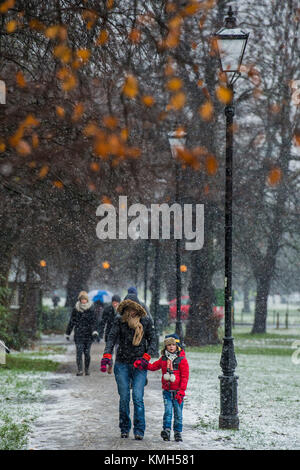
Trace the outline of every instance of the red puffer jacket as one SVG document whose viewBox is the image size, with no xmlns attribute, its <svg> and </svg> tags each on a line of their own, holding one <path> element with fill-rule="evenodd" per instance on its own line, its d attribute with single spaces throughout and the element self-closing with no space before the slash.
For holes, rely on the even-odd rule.
<svg viewBox="0 0 300 470">
<path fill-rule="evenodd" d="M 172 364 L 173 368 L 173 372 L 175 376 L 175 382 L 168 381 L 164 379 L 164 374 L 167 373 L 167 357 L 163 356 L 157 361 L 151 364 L 148 364 L 148 370 L 155 371 L 161 369 L 162 371 L 162 388 L 167 391 L 172 390 L 177 390 L 185 391 L 187 386 L 189 375 L 189 365 L 184 352 L 183 350 L 178 353 L 178 357 L 174 360 Z"/>
</svg>

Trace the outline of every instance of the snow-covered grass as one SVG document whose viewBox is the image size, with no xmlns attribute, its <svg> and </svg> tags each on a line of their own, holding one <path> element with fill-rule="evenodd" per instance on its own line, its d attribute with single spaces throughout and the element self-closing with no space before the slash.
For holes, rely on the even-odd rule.
<svg viewBox="0 0 300 470">
<path fill-rule="evenodd" d="M 0 450 L 18 450 L 26 448 L 27 442 L 27 438 L 33 422 L 41 412 L 39 400 L 40 400 L 43 387 L 43 380 L 47 375 L 48 371 L 56 370 L 58 364 L 48 359 L 42 358 L 34 359 L 33 354 L 27 353 L 13 353 L 7 356 L 6 366 L 0 365 Z"/>
<path fill-rule="evenodd" d="M 220 411 L 220 388 L 218 376 L 221 375 L 220 360 L 221 347 L 201 348 L 191 350 L 187 349 L 187 355 L 190 365 L 190 377 L 185 408 L 185 422 L 197 428 L 201 442 L 206 449 L 300 449 L 300 365 L 292 361 L 293 350 L 291 346 L 295 340 L 300 338 L 298 329 L 298 334 L 290 334 L 289 337 L 276 334 L 251 337 L 244 333 L 235 333 L 236 353 L 238 364 L 235 374 L 239 376 L 238 383 L 238 400 L 240 427 L 239 431 L 223 430 L 218 429 L 218 418 Z"/>
</svg>

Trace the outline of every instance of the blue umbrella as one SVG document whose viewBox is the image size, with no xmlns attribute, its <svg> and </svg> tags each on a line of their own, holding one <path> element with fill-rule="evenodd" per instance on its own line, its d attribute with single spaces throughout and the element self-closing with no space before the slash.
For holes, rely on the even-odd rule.
<svg viewBox="0 0 300 470">
<path fill-rule="evenodd" d="M 104 290 L 94 290 L 88 293 L 89 297 L 93 302 L 100 301 L 104 303 L 111 302 L 112 296 L 113 295 L 111 292 Z"/>
</svg>

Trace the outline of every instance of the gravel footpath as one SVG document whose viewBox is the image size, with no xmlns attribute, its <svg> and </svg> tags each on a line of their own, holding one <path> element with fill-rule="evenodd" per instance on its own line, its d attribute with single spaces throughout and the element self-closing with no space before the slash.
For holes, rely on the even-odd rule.
<svg viewBox="0 0 300 470">
<path fill-rule="evenodd" d="M 146 429 L 143 441 L 134 441 L 132 429 L 128 439 L 121 439 L 118 424 L 118 417 L 119 399 L 114 375 L 103 374 L 99 371 L 100 357 L 103 353 L 104 343 L 92 345 L 91 376 L 76 377 L 75 346 L 73 342 L 66 344 L 63 336 L 43 337 L 43 344 L 67 345 L 67 352 L 63 355 L 57 356 L 52 360 L 58 360 L 61 364 L 57 373 L 53 374 L 48 374 L 43 394 L 42 413 L 34 423 L 34 427 L 29 439 L 28 449 L 73 450 L 77 449 L 88 450 L 159 450 L 200 449 L 199 435 L 191 424 L 184 425 L 183 442 L 177 444 L 173 439 L 173 434 L 170 442 L 164 442 L 160 436 L 162 426 L 163 404 L 161 386 L 161 372 L 152 373 L 148 371 L 148 384 L 145 389 Z M 131 418 L 133 421 L 133 407 L 131 402 Z M 188 423 L 191 423 L 191 416 L 189 416 Z M 186 411 L 191 414 L 192 409 Z"/>
</svg>

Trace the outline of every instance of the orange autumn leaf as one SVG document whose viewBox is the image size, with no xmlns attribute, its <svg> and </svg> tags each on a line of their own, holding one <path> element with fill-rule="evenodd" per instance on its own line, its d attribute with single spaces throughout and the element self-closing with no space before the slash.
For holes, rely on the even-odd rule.
<svg viewBox="0 0 300 470">
<path fill-rule="evenodd" d="M 123 144 L 121 144 L 121 143 L 118 136 L 115 134 L 113 134 L 108 137 L 107 141 L 109 149 L 109 153 L 111 154 L 118 155 L 122 155 L 124 152 Z"/>
<path fill-rule="evenodd" d="M 125 142 L 127 141 L 129 136 L 129 132 L 127 128 L 123 128 L 120 133 L 121 140 Z"/>
<path fill-rule="evenodd" d="M 105 269 L 108 269 L 110 266 L 109 262 L 105 261 L 102 263 L 102 267 Z"/>
<path fill-rule="evenodd" d="M 168 26 L 170 29 L 171 30 L 178 30 L 182 24 L 183 20 L 181 16 L 179 15 L 174 15 L 168 22 Z"/>
<path fill-rule="evenodd" d="M 11 33 L 15 31 L 17 27 L 17 22 L 14 20 L 9 21 L 6 25 L 6 31 L 9 33 Z"/>
<path fill-rule="evenodd" d="M 67 38 L 67 30 L 66 26 L 62 25 L 51 25 L 50 27 L 46 28 L 45 33 L 44 31 L 45 36 L 51 39 L 59 38 L 61 41 L 65 41 Z M 43 28 L 44 30 L 44 25 Z"/>
<path fill-rule="evenodd" d="M 29 27 L 34 30 L 39 31 L 44 31 L 45 27 L 45 25 L 43 23 L 36 19 L 33 19 L 29 21 Z"/>
<path fill-rule="evenodd" d="M 182 127 L 178 127 L 175 131 L 176 138 L 177 137 L 179 138 L 184 136 L 185 134 L 185 129 L 181 126 Z"/>
<path fill-rule="evenodd" d="M 37 134 L 35 132 L 32 136 L 32 146 L 33 148 L 37 148 L 39 145 L 39 138 Z"/>
<path fill-rule="evenodd" d="M 154 105 L 155 101 L 156 100 L 152 97 L 154 96 L 148 95 L 144 95 L 141 99 L 144 105 L 148 107 L 152 107 Z"/>
<path fill-rule="evenodd" d="M 282 177 L 282 170 L 278 167 L 274 167 L 276 168 L 271 169 L 268 175 L 267 180 L 269 185 L 272 186 L 276 186 L 280 181 Z"/>
<path fill-rule="evenodd" d="M 204 188 L 204 194 L 207 195 L 209 194 L 210 189 L 208 184 L 206 184 Z"/>
<path fill-rule="evenodd" d="M 85 63 L 89 60 L 91 53 L 91 51 L 87 49 L 80 49 L 76 51 L 76 56 L 84 63 Z"/>
<path fill-rule="evenodd" d="M 294 142 L 296 146 L 300 146 L 300 129 L 298 129 L 295 131 L 294 138 Z"/>
<path fill-rule="evenodd" d="M 208 121 L 212 119 L 213 113 L 213 106 L 211 101 L 206 101 L 205 103 L 201 105 L 199 109 L 199 113 L 201 116 L 203 120 Z"/>
<path fill-rule="evenodd" d="M 56 188 L 61 189 L 62 189 L 64 185 L 63 184 L 61 181 L 57 180 L 52 182 L 54 183 L 53 184 Z"/>
<path fill-rule="evenodd" d="M 109 35 L 109 34 L 107 30 L 102 30 L 99 35 L 96 41 L 97 46 L 98 45 L 102 45 L 104 44 L 108 41 Z"/>
<path fill-rule="evenodd" d="M 218 163 L 216 159 L 213 155 L 208 155 L 206 158 L 205 164 L 206 170 L 209 175 L 215 175 L 215 174 L 217 171 L 218 167 Z"/>
<path fill-rule="evenodd" d="M 56 106 L 56 114 L 61 118 L 63 118 L 65 115 L 65 110 L 64 108 L 60 106 Z"/>
<path fill-rule="evenodd" d="M 186 95 L 182 92 L 178 92 L 171 97 L 169 104 L 171 109 L 179 110 L 185 105 L 186 99 Z"/>
<path fill-rule="evenodd" d="M 108 143 L 102 140 L 96 140 L 96 142 L 94 144 L 94 153 L 101 158 L 106 159 L 109 154 L 109 148 Z"/>
<path fill-rule="evenodd" d="M 22 139 L 24 133 L 24 129 L 22 127 L 18 127 L 20 128 L 9 138 L 9 142 L 12 147 L 16 147 L 21 139 Z"/>
<path fill-rule="evenodd" d="M 193 169 L 198 170 L 200 166 L 200 164 L 198 160 L 194 154 L 189 150 L 185 148 L 182 148 L 178 147 L 177 150 L 177 154 L 180 160 L 186 164 L 192 167 Z"/>
<path fill-rule="evenodd" d="M 91 170 L 95 172 L 98 172 L 100 170 L 100 166 L 99 163 L 94 162 L 93 161 L 90 165 Z"/>
<path fill-rule="evenodd" d="M 99 130 L 98 126 L 95 123 L 91 122 L 87 124 L 87 125 L 83 130 L 84 135 L 86 135 L 88 137 L 92 136 L 96 136 Z"/>
<path fill-rule="evenodd" d="M 139 29 L 135 28 L 131 30 L 128 36 L 129 41 L 135 44 L 136 44 L 140 41 L 141 37 L 141 33 Z"/>
<path fill-rule="evenodd" d="M 166 76 L 170 76 L 174 74 L 175 70 L 174 69 L 174 64 L 172 60 L 173 59 L 168 58 L 168 61 L 164 69 L 164 73 Z"/>
<path fill-rule="evenodd" d="M 0 140 L 0 153 L 1 153 L 5 152 L 6 148 L 5 142 L 2 140 Z"/>
<path fill-rule="evenodd" d="M 103 196 L 101 200 L 103 204 L 110 204 L 112 203 L 109 197 L 105 196 Z"/>
<path fill-rule="evenodd" d="M 54 49 L 54 55 L 60 59 L 63 63 L 68 63 L 71 61 L 72 57 L 72 52 L 70 48 L 63 44 L 58 44 Z"/>
<path fill-rule="evenodd" d="M 137 79 L 131 74 L 127 76 L 123 87 L 123 93 L 128 97 L 132 99 L 137 95 L 138 91 L 138 84 Z"/>
<path fill-rule="evenodd" d="M 183 272 L 187 272 L 187 266 L 185 265 L 181 265 L 180 267 L 180 271 Z"/>
<path fill-rule="evenodd" d="M 16 0 L 7 0 L 3 2 L 0 6 L 0 13 L 6 13 L 9 9 L 14 7 L 15 1 Z"/>
<path fill-rule="evenodd" d="M 59 70 L 58 69 L 57 76 L 62 82 L 61 86 L 64 91 L 69 91 L 75 87 L 77 86 L 77 80 L 75 76 L 70 70 L 66 68 L 63 68 Z"/>
<path fill-rule="evenodd" d="M 37 119 L 31 114 L 29 114 L 25 119 L 22 124 L 25 127 L 35 127 L 39 125 L 40 123 L 41 122 Z"/>
<path fill-rule="evenodd" d="M 40 262 L 40 266 L 42 267 L 46 267 L 47 265 L 46 261 L 45 260 L 41 260 Z"/>
<path fill-rule="evenodd" d="M 112 116 L 106 116 L 103 118 L 103 122 L 104 126 L 112 130 L 116 128 L 118 124 L 118 119 L 116 117 Z"/>
<path fill-rule="evenodd" d="M 57 25 L 53 25 L 49 27 L 48 27 L 45 32 L 45 36 L 49 38 L 50 39 L 55 39 L 59 31 L 59 26 Z"/>
<path fill-rule="evenodd" d="M 179 40 L 180 32 L 175 30 L 176 31 L 170 31 L 165 40 L 163 43 L 164 47 L 170 49 L 176 48 L 178 46 L 179 42 Z"/>
<path fill-rule="evenodd" d="M 25 88 L 27 85 L 25 78 L 22 72 L 20 71 L 18 71 L 16 75 L 16 79 L 17 85 L 21 88 Z"/>
<path fill-rule="evenodd" d="M 39 172 L 39 176 L 40 178 L 44 178 L 48 173 L 49 171 L 49 167 L 47 166 L 43 166 Z"/>
<path fill-rule="evenodd" d="M 80 119 L 84 112 L 84 104 L 82 103 L 77 103 L 74 107 L 74 108 L 72 116 L 72 120 L 74 121 L 78 121 Z"/>
<path fill-rule="evenodd" d="M 31 153 L 31 148 L 29 144 L 24 140 L 20 140 L 17 145 L 16 148 L 17 152 L 21 155 L 27 155 Z"/>
<path fill-rule="evenodd" d="M 114 4 L 114 0 L 107 0 L 106 4 L 107 8 L 108 9 L 112 9 Z"/>
<path fill-rule="evenodd" d="M 174 77 L 168 81 L 166 85 L 169 90 L 173 91 L 177 91 L 181 89 L 183 84 L 182 80 L 180 78 Z"/>
<path fill-rule="evenodd" d="M 222 86 L 218 86 L 216 89 L 216 95 L 218 100 L 223 103 L 226 104 L 230 103 L 232 100 L 232 90 L 226 87 Z"/>
</svg>

